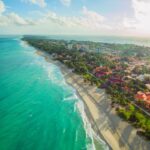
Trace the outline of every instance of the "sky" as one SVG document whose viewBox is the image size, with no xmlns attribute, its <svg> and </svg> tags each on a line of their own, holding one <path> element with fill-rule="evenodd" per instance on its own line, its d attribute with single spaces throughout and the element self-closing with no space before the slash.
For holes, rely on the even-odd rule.
<svg viewBox="0 0 150 150">
<path fill-rule="evenodd" d="M 150 36 L 150 0 L 0 0 L 0 35 L 9 34 L 32 34 L 53 35 L 57 34 L 66 35 L 109 35 L 122 36 Z"/>
</svg>

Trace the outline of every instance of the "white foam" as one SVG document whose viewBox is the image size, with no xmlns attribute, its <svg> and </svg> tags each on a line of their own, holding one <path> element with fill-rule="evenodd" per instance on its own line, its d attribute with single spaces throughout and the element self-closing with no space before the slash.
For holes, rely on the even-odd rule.
<svg viewBox="0 0 150 150">
<path fill-rule="evenodd" d="M 20 40 L 19 36 L 18 38 L 13 38 L 14 41 L 20 41 Z"/>
<path fill-rule="evenodd" d="M 66 130 L 64 127 L 63 131 L 63 135 L 66 131 Z"/>
<path fill-rule="evenodd" d="M 79 141 L 78 140 L 78 131 L 76 129 L 76 135 L 75 142 Z"/>
<path fill-rule="evenodd" d="M 29 44 L 28 46 L 27 42 L 21 40 L 20 43 L 21 46 L 25 48 L 29 47 Z"/>
<path fill-rule="evenodd" d="M 77 100 L 78 98 L 76 94 L 74 92 L 74 94 L 68 97 L 66 97 L 65 96 L 64 101 Z"/>
<path fill-rule="evenodd" d="M 76 106 L 79 111 L 79 112 L 81 115 L 83 122 L 86 133 L 86 136 L 90 138 L 92 141 L 92 143 L 91 144 L 87 144 L 87 149 L 90 150 L 96 150 L 94 142 L 94 139 L 96 139 L 102 146 L 104 150 L 109 150 L 109 148 L 104 141 L 100 139 L 100 137 L 96 134 L 92 128 L 90 123 L 86 115 L 84 107 L 84 103 L 80 100 L 78 100 L 76 104 Z"/>
<path fill-rule="evenodd" d="M 77 101 L 74 106 L 74 112 L 78 110 L 82 118 L 84 126 L 86 133 L 86 137 L 90 138 L 92 142 L 91 144 L 87 144 L 87 149 L 90 150 L 96 150 L 94 142 L 94 138 L 95 139 L 102 145 L 103 149 L 107 150 L 109 149 L 105 142 L 98 137 L 100 136 L 96 135 L 96 134 L 92 128 L 90 123 L 88 119 L 84 110 L 84 104 L 79 98 L 76 93 L 76 90 L 67 84 L 60 71 L 58 67 L 54 65 L 47 62 L 45 62 L 43 67 L 47 70 L 49 79 L 53 82 L 59 86 L 64 87 L 62 88 L 67 88 L 69 87 L 73 93 L 72 95 L 64 98 L 64 101 L 78 100 Z M 77 132 L 76 134 L 76 141 L 77 139 Z M 56 76 L 56 72 L 58 73 Z M 48 65 L 45 65 L 46 64 Z"/>
<path fill-rule="evenodd" d="M 92 133 L 92 129 L 90 124 L 85 113 L 84 109 L 84 105 L 82 101 L 80 99 L 76 104 L 76 106 L 80 113 L 82 117 L 83 122 L 86 133 L 86 136 L 91 138 L 92 142 L 92 144 L 88 144 L 87 147 L 87 149 L 91 150 L 95 150 L 95 147 Z"/>
<path fill-rule="evenodd" d="M 31 56 L 35 58 L 35 60 L 39 57 L 35 57 L 36 52 L 35 54 L 36 51 L 37 50 L 28 45 L 28 43 L 24 41 L 20 40 L 19 39 L 21 47 L 22 47 L 26 50 L 22 51 L 26 54 Z"/>
<path fill-rule="evenodd" d="M 84 126 L 86 133 L 86 137 L 90 138 L 92 141 L 92 143 L 86 145 L 88 150 L 95 150 L 96 148 L 95 149 L 94 139 L 96 139 L 102 146 L 105 150 L 109 149 L 105 142 L 98 137 L 100 136 L 97 136 L 92 128 L 90 123 L 88 119 L 84 110 L 84 104 L 79 98 L 76 93 L 76 90 L 67 84 L 59 68 L 55 65 L 51 63 L 46 61 L 43 56 L 36 56 L 36 64 L 37 64 L 43 67 L 46 71 L 48 75 L 48 79 L 52 82 L 56 84 L 58 85 L 56 86 L 60 86 L 66 89 L 70 89 L 73 93 L 74 94 L 68 97 L 65 97 L 64 100 L 65 101 L 75 100 L 76 99 L 77 101 L 74 106 L 74 111 L 76 111 L 78 110 L 82 118 Z M 76 141 L 77 139 L 77 134 L 79 133 L 76 133 Z M 65 133 L 65 130 L 62 132 Z M 57 75 L 56 73 L 57 71 Z"/>
<path fill-rule="evenodd" d="M 48 78 L 49 78 L 51 82 L 53 82 L 59 86 L 60 86 L 66 89 L 67 88 L 69 88 L 73 93 L 73 94 L 69 96 L 64 98 L 64 101 L 68 101 L 77 100 L 77 101 L 74 106 L 74 112 L 78 110 L 80 112 L 83 122 L 86 133 L 86 137 L 90 138 L 92 141 L 92 143 L 86 145 L 88 150 L 95 150 L 94 138 L 96 137 L 100 142 L 100 143 L 104 145 L 105 148 L 106 146 L 106 145 L 100 138 L 98 139 L 98 135 L 97 137 L 93 130 L 84 110 L 84 105 L 83 103 L 79 98 L 76 93 L 76 90 L 74 89 L 66 83 L 64 78 L 59 69 L 60 68 L 56 68 L 58 67 L 48 62 L 44 61 L 40 61 L 40 65 L 46 70 L 48 74 Z M 77 134 L 76 132 L 76 139 L 74 140 L 78 140 L 77 137 L 78 132 Z M 57 71 L 57 76 L 56 74 Z M 106 148 L 104 149 L 106 150 Z"/>
</svg>

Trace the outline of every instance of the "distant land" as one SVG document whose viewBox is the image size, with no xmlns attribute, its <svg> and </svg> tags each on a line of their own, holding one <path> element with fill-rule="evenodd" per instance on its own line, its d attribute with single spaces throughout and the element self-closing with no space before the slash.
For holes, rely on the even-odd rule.
<svg viewBox="0 0 150 150">
<path fill-rule="evenodd" d="M 6 38 L 13 37 L 13 38 L 16 37 L 16 38 L 19 37 L 28 36 L 32 37 L 31 36 L 35 38 L 48 39 L 66 40 L 70 40 L 83 41 L 90 41 L 97 42 L 108 43 L 125 44 L 133 44 L 142 46 L 146 46 L 150 47 L 150 37 L 140 37 L 128 36 L 130 37 L 126 36 L 104 36 L 88 35 L 22 35 L 24 36 L 20 35 L 0 35 L 0 37 Z"/>
</svg>

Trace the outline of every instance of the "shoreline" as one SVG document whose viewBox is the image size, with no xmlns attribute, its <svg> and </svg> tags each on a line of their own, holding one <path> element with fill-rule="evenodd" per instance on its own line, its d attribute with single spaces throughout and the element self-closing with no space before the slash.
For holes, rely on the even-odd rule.
<svg viewBox="0 0 150 150">
<path fill-rule="evenodd" d="M 96 134 L 98 136 L 106 143 L 109 148 L 109 150 L 120 150 L 119 146 L 117 149 L 117 146 L 114 146 L 107 141 L 104 136 L 100 131 L 96 123 L 94 116 L 96 115 L 95 111 L 96 107 L 94 109 L 94 106 L 91 112 L 90 109 L 90 108 L 86 99 L 87 98 L 84 98 L 80 92 L 80 90 L 76 87 L 75 83 L 76 85 L 76 81 L 72 79 L 70 81 L 69 78 L 75 75 L 75 76 L 77 75 L 73 73 L 69 73 L 67 69 L 66 71 L 67 68 L 68 70 L 68 68 L 59 62 L 55 61 L 57 62 L 51 62 L 53 63 L 60 68 L 61 71 L 64 76 L 66 83 L 72 87 L 74 90 L 75 88 L 76 94 L 79 98 L 84 104 L 84 110 L 90 123 L 92 128 Z M 92 113 L 93 110 L 93 115 Z M 64 70 L 65 67 L 65 71 Z M 67 74 L 69 75 L 66 75 Z"/>
<path fill-rule="evenodd" d="M 95 135 L 106 144 L 109 149 L 109 150 L 113 150 L 112 149 L 111 145 L 109 145 L 103 136 L 100 132 L 94 120 L 92 115 L 91 114 L 87 105 L 76 88 L 74 87 L 72 83 L 69 83 L 67 79 L 66 74 L 69 74 L 70 70 L 68 68 L 58 61 L 53 60 L 53 59 L 50 55 L 45 52 L 40 50 L 36 50 L 36 54 L 44 57 L 46 61 L 55 65 L 60 69 L 61 73 L 62 73 L 66 83 L 75 90 L 75 93 L 79 99 L 83 102 L 84 106 L 84 110 L 89 122 L 90 122 L 92 130 L 94 131 Z M 94 141 L 98 141 L 99 143 L 98 139 L 97 139 L 93 137 Z M 96 150 L 98 150 L 97 148 Z M 95 145 L 95 142 L 94 143 Z"/>
<path fill-rule="evenodd" d="M 90 122 L 93 129 L 98 136 L 108 144 L 110 149 L 117 150 L 130 150 L 128 149 L 135 150 L 146 150 L 150 147 L 150 143 L 147 141 L 143 139 L 136 134 L 136 129 L 135 129 L 130 125 L 117 116 L 115 110 L 111 108 L 111 101 L 108 97 L 104 90 L 100 89 L 99 90 L 96 86 L 92 86 L 87 83 L 84 82 L 82 77 L 76 74 L 71 72 L 65 65 L 60 62 L 52 60 L 52 57 L 48 54 L 43 51 L 37 50 L 37 54 L 45 57 L 46 61 L 50 62 L 54 64 L 59 67 L 61 71 L 64 76 L 66 83 L 73 87 L 76 91 L 77 96 L 83 101 L 84 105 L 85 112 Z"/>
<path fill-rule="evenodd" d="M 98 135 L 98 139 L 99 138 L 106 144 L 109 149 L 110 150 L 112 150 L 111 145 L 110 146 L 108 142 L 107 144 L 107 142 L 101 133 L 100 133 L 98 128 L 97 125 L 96 125 L 92 115 L 91 114 L 89 109 L 87 105 L 83 99 L 80 94 L 77 90 L 71 83 L 67 82 L 66 78 L 64 77 L 67 84 L 72 87 L 75 91 L 78 98 L 83 102 L 84 106 L 84 110 L 87 117 L 90 123 L 93 130 L 96 135 L 97 137 Z M 60 69 L 62 71 L 60 66 L 58 66 Z M 94 138 L 93 136 L 94 140 L 97 140 Z"/>
</svg>

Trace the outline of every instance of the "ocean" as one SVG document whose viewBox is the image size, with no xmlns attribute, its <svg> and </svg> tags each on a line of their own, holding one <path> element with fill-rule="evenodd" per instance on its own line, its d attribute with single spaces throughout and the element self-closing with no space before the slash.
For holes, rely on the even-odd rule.
<svg viewBox="0 0 150 150">
<path fill-rule="evenodd" d="M 95 150 L 94 138 L 97 138 L 99 150 L 104 150 L 108 149 L 107 145 L 99 138 L 94 133 L 84 111 L 84 106 L 81 100 L 77 97 L 75 89 L 67 85 L 59 68 L 55 65 L 46 61 L 43 57 L 36 54 L 36 50 L 34 48 L 27 45 L 21 41 L 21 37 L 13 36 L 1 36 L 0 39 L 0 150 Z"/>
</svg>

